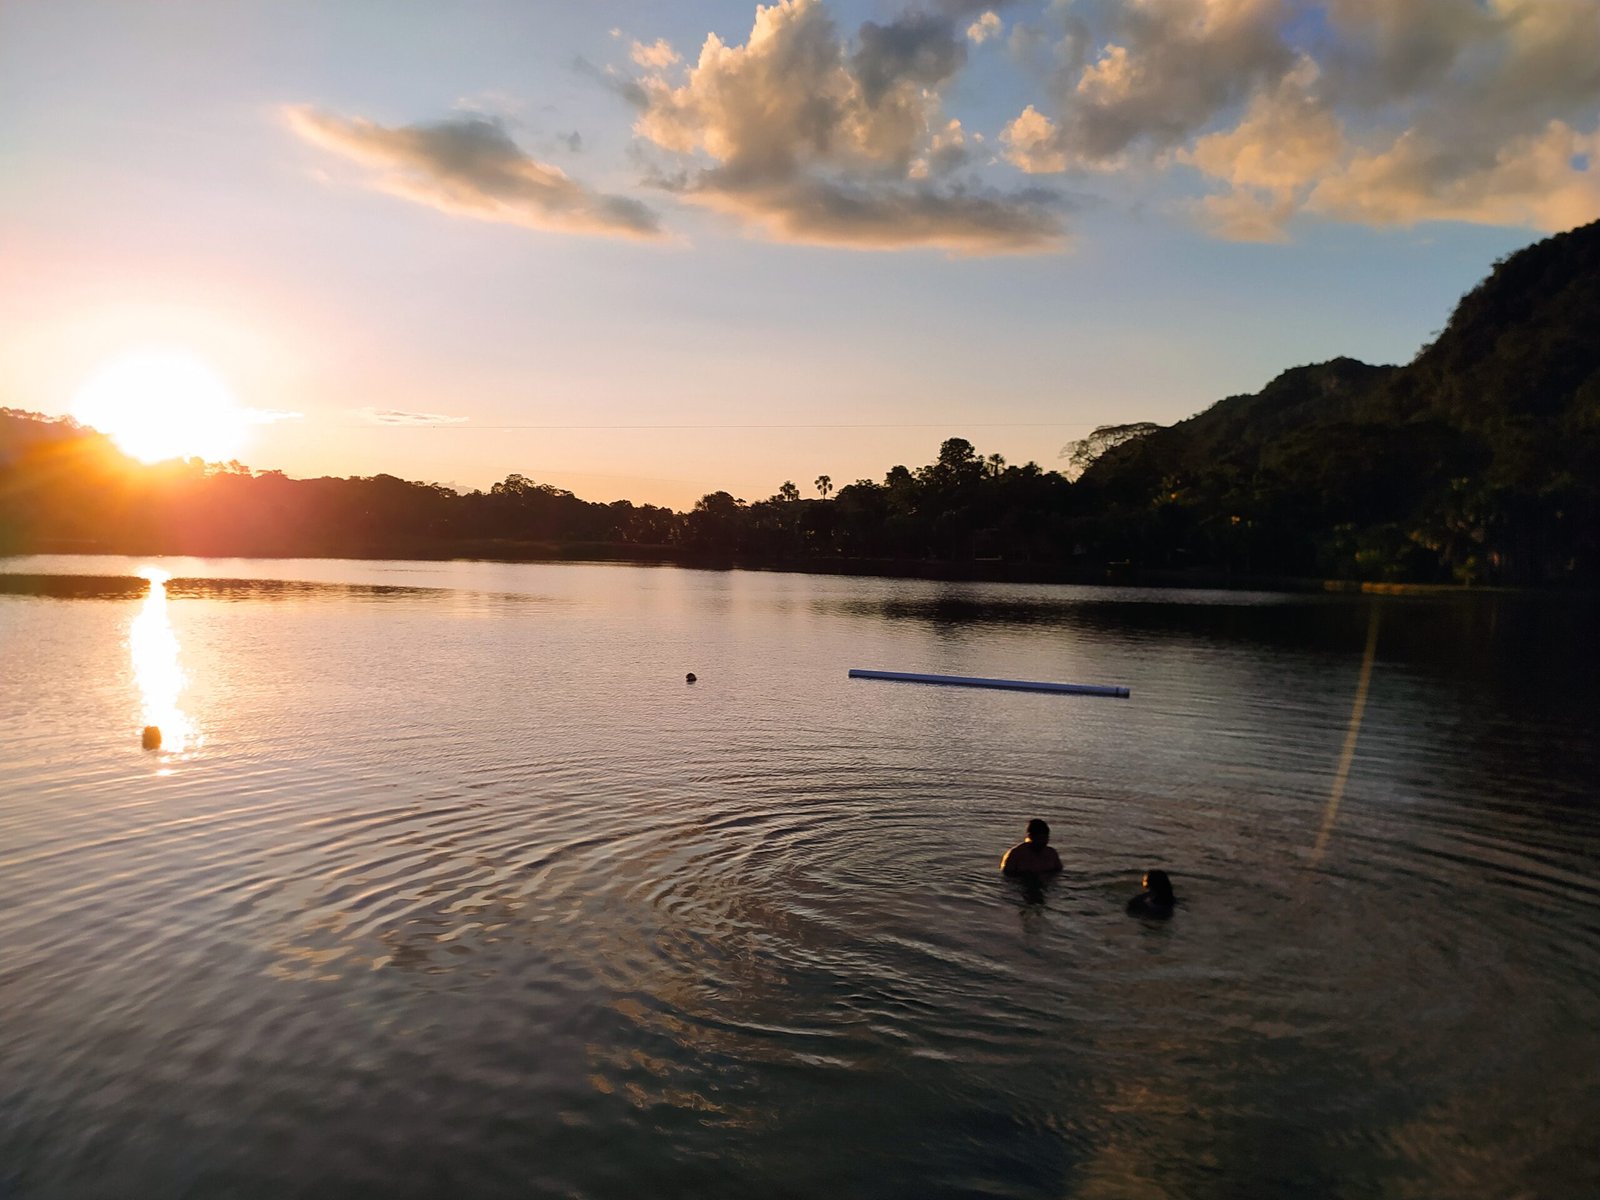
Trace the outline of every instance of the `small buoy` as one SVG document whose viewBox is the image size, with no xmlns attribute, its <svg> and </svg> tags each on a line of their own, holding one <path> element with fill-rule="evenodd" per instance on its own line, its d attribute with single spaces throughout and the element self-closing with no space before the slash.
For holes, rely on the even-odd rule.
<svg viewBox="0 0 1600 1200">
<path fill-rule="evenodd" d="M 686 673 L 686 683 L 691 684 L 695 683 L 697 679 L 696 675 L 692 672 Z"/>
<path fill-rule="evenodd" d="M 142 735 L 142 747 L 146 750 L 158 749 L 162 742 L 162 734 L 159 726 L 151 725 L 143 728 Z"/>
</svg>

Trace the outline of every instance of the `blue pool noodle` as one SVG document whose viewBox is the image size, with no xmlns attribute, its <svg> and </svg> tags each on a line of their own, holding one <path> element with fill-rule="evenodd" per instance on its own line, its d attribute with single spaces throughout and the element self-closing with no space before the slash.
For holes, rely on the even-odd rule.
<svg viewBox="0 0 1600 1200">
<path fill-rule="evenodd" d="M 1126 698 L 1131 695 L 1129 688 L 1123 686 L 1061 683 L 886 671 L 851 668 L 847 677 L 856 678 L 1000 689 L 1048 692 Z"/>
</svg>

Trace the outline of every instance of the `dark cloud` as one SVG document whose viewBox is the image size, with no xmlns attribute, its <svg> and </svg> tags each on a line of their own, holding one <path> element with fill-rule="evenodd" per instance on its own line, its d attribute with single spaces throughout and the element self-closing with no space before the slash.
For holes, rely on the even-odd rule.
<svg viewBox="0 0 1600 1200">
<path fill-rule="evenodd" d="M 935 89 L 952 77 L 966 63 L 966 46 L 959 36 L 952 21 L 912 12 L 885 26 L 868 21 L 861 26 L 858 35 L 858 48 L 852 57 L 852 66 L 868 104 L 876 105 L 887 92 L 904 81 Z"/>
<path fill-rule="evenodd" d="M 360 118 L 347 118 L 299 105 L 285 110 L 289 126 L 305 140 L 375 169 L 374 187 L 449 213 L 555 231 L 637 237 L 659 236 L 656 214 L 635 199 L 595 192 L 569 177 L 557 167 L 536 160 L 521 150 L 498 120 L 471 114 L 438 122 L 393 128 Z"/>
<path fill-rule="evenodd" d="M 1065 205 L 1056 194 L 1039 188 L 1009 193 L 983 188 L 861 184 L 817 177 L 800 177 L 783 182 L 723 178 L 714 172 L 698 180 L 689 196 L 754 222 L 779 241 L 873 249 L 932 247 L 963 255 L 989 255 L 1061 248 L 1066 239 L 1062 215 Z"/>
<path fill-rule="evenodd" d="M 1132 5 L 1119 9 L 1101 54 L 1083 68 L 1074 85 L 1073 100 L 1063 118 L 1064 149 L 1095 162 L 1113 158 L 1141 140 L 1166 149 L 1206 126 L 1223 110 L 1263 86 L 1271 86 L 1291 68 L 1295 59 L 1280 30 L 1287 11 L 1281 0 L 1174 0 L 1163 5 Z"/>
<path fill-rule="evenodd" d="M 647 93 L 637 81 L 622 75 L 613 69 L 601 68 L 580 55 L 574 58 L 571 65 L 573 70 L 598 83 L 607 90 L 618 96 L 634 108 L 643 109 L 649 104 Z"/>
</svg>

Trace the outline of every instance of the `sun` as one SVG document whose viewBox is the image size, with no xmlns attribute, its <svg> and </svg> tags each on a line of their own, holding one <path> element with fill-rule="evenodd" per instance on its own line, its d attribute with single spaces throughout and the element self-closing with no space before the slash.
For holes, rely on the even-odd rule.
<svg viewBox="0 0 1600 1200">
<path fill-rule="evenodd" d="M 235 458 L 247 439 L 250 422 L 224 382 L 202 362 L 183 352 L 151 350 L 131 353 L 104 366 L 79 389 L 70 408 L 73 418 L 110 436 L 123 452 L 148 464 L 178 457 L 198 457 L 212 462 Z"/>
</svg>

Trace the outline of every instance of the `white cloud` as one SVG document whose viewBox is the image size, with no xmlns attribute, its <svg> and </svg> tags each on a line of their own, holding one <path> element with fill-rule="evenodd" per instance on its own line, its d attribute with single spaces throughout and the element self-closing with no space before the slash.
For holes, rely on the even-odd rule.
<svg viewBox="0 0 1600 1200">
<path fill-rule="evenodd" d="M 1004 158 L 1028 174 L 1064 172 L 1067 165 L 1066 155 L 1059 142 L 1059 131 L 1052 121 L 1030 105 L 1001 131 L 1000 139 L 1006 147 Z"/>
<path fill-rule="evenodd" d="M 1058 205 L 1040 191 L 1011 192 L 945 177 L 965 159 L 965 135 L 959 123 L 941 116 L 941 91 L 965 64 L 965 47 L 952 20 L 914 12 L 884 26 L 868 21 L 848 46 L 820 0 L 782 0 L 758 9 L 747 43 L 731 46 L 712 33 L 680 85 L 654 74 L 637 81 L 645 99 L 634 130 L 650 142 L 689 161 L 672 186 L 685 200 L 736 216 L 774 239 L 872 249 L 929 246 L 960 253 L 997 253 L 1059 246 L 1065 238 Z"/>
<path fill-rule="evenodd" d="M 387 409 L 378 409 L 369 407 L 359 410 L 359 415 L 371 423 L 383 425 L 439 425 L 467 423 L 468 417 Z"/>
<path fill-rule="evenodd" d="M 966 36 L 975 45 L 980 45 L 992 38 L 997 37 L 1002 33 L 1003 23 L 997 13 L 991 10 L 985 12 L 975 21 L 967 27 Z"/>
<path fill-rule="evenodd" d="M 1177 157 L 1232 187 L 1230 194 L 1206 197 L 1199 203 L 1205 224 L 1232 240 L 1267 241 L 1284 240 L 1284 224 L 1297 211 L 1311 187 L 1337 165 L 1346 148 L 1342 124 L 1314 93 L 1320 72 L 1314 61 L 1305 58 L 1271 89 L 1256 94 L 1236 127 L 1202 136 Z"/>
<path fill-rule="evenodd" d="M 638 41 L 632 42 L 630 56 L 633 62 L 643 67 L 660 70 L 672 66 L 680 61 L 680 56 L 664 38 L 648 46 Z"/>
</svg>

